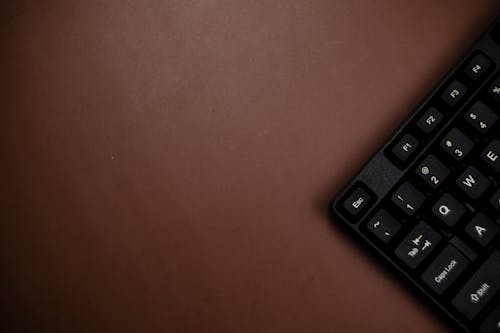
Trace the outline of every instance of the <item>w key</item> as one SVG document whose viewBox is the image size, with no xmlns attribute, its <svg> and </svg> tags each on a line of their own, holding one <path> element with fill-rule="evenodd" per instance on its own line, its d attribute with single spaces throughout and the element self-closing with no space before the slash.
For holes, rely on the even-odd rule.
<svg viewBox="0 0 500 333">
<path fill-rule="evenodd" d="M 482 196 L 485 191 L 489 188 L 491 184 L 487 177 L 480 173 L 477 169 L 473 167 L 469 167 L 460 175 L 456 182 L 457 186 L 473 199 L 477 199 Z"/>
</svg>

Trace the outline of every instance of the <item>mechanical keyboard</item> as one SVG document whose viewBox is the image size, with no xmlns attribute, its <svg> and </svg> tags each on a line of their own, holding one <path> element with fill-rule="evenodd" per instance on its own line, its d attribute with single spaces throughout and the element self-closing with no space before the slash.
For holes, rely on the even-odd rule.
<svg viewBox="0 0 500 333">
<path fill-rule="evenodd" d="M 335 220 L 351 229 L 370 250 L 394 267 L 399 274 L 435 305 L 465 332 L 500 332 L 500 19 L 498 19 L 412 114 L 409 118 L 359 172 L 329 206 Z"/>
</svg>

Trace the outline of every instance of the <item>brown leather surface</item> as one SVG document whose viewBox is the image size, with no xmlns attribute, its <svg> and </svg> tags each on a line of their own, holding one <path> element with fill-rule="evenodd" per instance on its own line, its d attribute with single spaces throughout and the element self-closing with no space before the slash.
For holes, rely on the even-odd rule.
<svg viewBox="0 0 500 333">
<path fill-rule="evenodd" d="M 1 332 L 446 332 L 450 329 L 338 230 L 331 227 L 326 211 L 327 203 L 459 57 L 495 15 L 493 0 L 375 1 L 368 0 L 234 1 L 213 0 L 139 1 L 35 1 L 3 0 L 0 5 L 0 292 Z"/>
</svg>

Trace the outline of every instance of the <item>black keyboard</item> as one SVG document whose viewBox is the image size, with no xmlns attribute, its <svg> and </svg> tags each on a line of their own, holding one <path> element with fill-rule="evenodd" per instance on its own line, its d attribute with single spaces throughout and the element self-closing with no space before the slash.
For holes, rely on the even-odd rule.
<svg viewBox="0 0 500 333">
<path fill-rule="evenodd" d="M 455 323 L 466 332 L 500 332 L 500 18 L 475 44 L 464 57 L 352 180 L 331 204 L 330 209 L 336 220 L 352 229 L 369 248 L 392 266 L 421 293 L 438 307 Z"/>
</svg>

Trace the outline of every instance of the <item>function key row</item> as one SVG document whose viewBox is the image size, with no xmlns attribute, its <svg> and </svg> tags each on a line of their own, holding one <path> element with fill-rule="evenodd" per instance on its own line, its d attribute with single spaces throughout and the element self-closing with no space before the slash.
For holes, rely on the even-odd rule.
<svg viewBox="0 0 500 333">
<path fill-rule="evenodd" d="M 479 135 L 487 134 L 499 122 L 499 115 L 482 101 L 476 101 L 465 113 L 463 118 L 468 125 Z M 474 144 L 473 140 L 457 128 L 453 128 L 446 135 L 440 143 L 442 148 L 449 156 L 457 161 L 463 160 L 473 148 Z M 422 139 L 417 139 L 416 136 L 410 133 L 405 133 L 393 144 L 389 155 L 392 159 L 397 161 L 396 164 L 403 165 L 400 163 L 408 164 L 413 161 L 422 146 Z M 444 119 L 442 114 L 434 108 L 431 108 L 426 111 L 421 118 L 417 119 L 417 127 L 428 133 L 432 132 L 439 124 Z"/>
<path fill-rule="evenodd" d="M 438 100 L 430 100 L 430 106 L 424 109 L 421 115 L 416 117 L 414 124 L 409 126 L 393 143 L 386 152 L 388 157 L 400 168 L 404 168 L 410 164 L 418 153 L 429 141 L 429 135 L 439 129 L 454 115 L 452 111 L 456 110 L 478 86 L 482 82 L 486 79 L 493 69 L 494 65 L 490 59 L 480 52 L 475 52 L 464 65 L 461 74 L 452 80 L 448 85 L 443 88 Z M 496 122 L 495 115 L 484 103 L 480 102 L 470 110 L 469 121 L 471 125 L 476 127 L 482 132 L 488 131 L 491 126 Z M 500 104 L 500 78 L 495 86 L 494 83 L 489 90 L 491 95 L 497 98 Z"/>
</svg>

